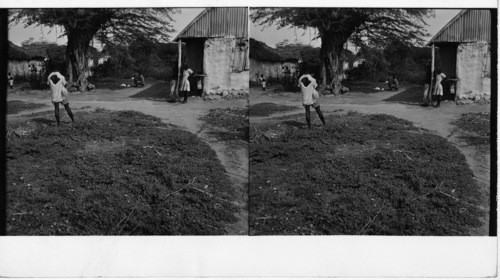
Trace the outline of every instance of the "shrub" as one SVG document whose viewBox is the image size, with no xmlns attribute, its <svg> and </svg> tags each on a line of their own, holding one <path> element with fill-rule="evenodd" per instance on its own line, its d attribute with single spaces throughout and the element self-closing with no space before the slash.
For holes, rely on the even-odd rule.
<svg viewBox="0 0 500 280">
<path fill-rule="evenodd" d="M 298 86 L 297 88 L 298 81 L 298 77 L 296 73 L 292 73 L 294 74 L 282 76 L 281 80 L 281 84 L 284 90 L 287 91 L 295 92 L 299 90 Z"/>
<path fill-rule="evenodd" d="M 29 75 L 28 79 L 30 86 L 31 90 L 32 89 L 40 90 L 48 88 L 47 81 L 46 79 L 49 73 L 47 62 L 48 61 L 44 61 L 41 65 L 40 67 L 41 67 L 40 71 L 34 71 Z"/>
</svg>

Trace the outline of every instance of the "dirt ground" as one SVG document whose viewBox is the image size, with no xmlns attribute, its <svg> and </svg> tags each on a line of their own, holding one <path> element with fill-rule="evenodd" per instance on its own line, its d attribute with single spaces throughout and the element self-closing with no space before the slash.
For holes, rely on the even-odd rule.
<svg viewBox="0 0 500 280">
<path fill-rule="evenodd" d="M 102 108 L 113 110 L 134 110 L 158 117 L 164 122 L 177 125 L 199 136 L 215 150 L 230 177 L 239 195 L 237 205 L 246 206 L 246 199 L 248 180 L 248 152 L 245 146 L 218 140 L 203 127 L 203 121 L 199 118 L 214 108 L 244 107 L 265 102 L 295 107 L 296 110 L 281 112 L 270 117 L 276 117 L 303 113 L 299 93 L 272 93 L 272 87 L 264 94 L 257 88 L 250 88 L 250 100 L 242 99 L 233 100 L 205 101 L 198 97 L 190 97 L 187 104 L 165 102 L 168 85 L 161 83 L 147 84 L 145 88 L 100 89 L 84 94 L 71 94 L 70 105 L 74 111 Z M 460 139 L 455 126 L 450 123 L 457 119 L 464 113 L 490 112 L 491 106 L 487 104 L 457 105 L 452 102 L 443 102 L 440 108 L 424 107 L 419 106 L 422 87 L 405 87 L 396 92 L 350 92 L 342 97 L 325 96 L 320 99 L 321 108 L 325 115 L 343 110 L 364 113 L 378 113 L 389 114 L 413 122 L 415 126 L 427 129 L 433 133 L 446 138 L 464 154 L 475 178 L 484 191 L 489 193 L 490 183 L 490 150 L 469 145 Z M 25 92 L 17 90 L 9 90 L 8 101 L 21 101 L 51 106 L 48 92 Z M 226 230 L 230 234 L 248 234 L 248 211 L 243 206 L 238 216 L 239 221 Z M 8 121 L 20 118 L 30 113 L 46 111 L 47 107 L 26 111 L 22 111 L 15 115 L 7 115 Z M 488 228 L 487 219 L 484 219 L 484 225 L 474 235 L 486 235 Z M 268 117 L 254 117 L 250 117 L 250 122 L 264 122 Z M 319 124 L 317 117 L 313 112 L 312 123 Z M 485 200 L 484 207 L 489 209 L 489 203 Z M 61 118 L 67 117 L 63 110 Z"/>
<path fill-rule="evenodd" d="M 158 82 L 149 84 L 142 88 L 134 88 L 112 89 L 105 88 L 82 94 L 72 93 L 69 98 L 70 104 L 73 111 L 85 110 L 89 111 L 98 108 L 102 108 L 110 110 L 133 110 L 160 118 L 163 122 L 173 124 L 195 134 L 209 144 L 216 153 L 231 179 L 238 195 L 238 199 L 235 203 L 243 209 L 237 216 L 238 222 L 225 230 L 231 235 L 248 234 L 248 214 L 246 210 L 246 192 L 248 180 L 248 164 L 247 147 L 243 145 L 235 146 L 224 141 L 220 141 L 215 138 L 203 128 L 203 121 L 199 119 L 212 108 L 244 107 L 248 106 L 248 99 L 205 101 L 198 97 L 190 97 L 186 104 L 166 102 L 168 87 L 166 83 Z M 8 101 L 22 101 L 32 103 L 37 103 L 51 106 L 50 98 L 48 91 L 23 91 L 14 89 L 9 91 Z M 32 113 L 46 111 L 49 107 L 19 112 L 15 115 L 8 115 L 7 121 L 15 120 Z M 62 109 L 61 116 L 62 120 L 68 117 Z"/>
<path fill-rule="evenodd" d="M 398 92 L 380 91 L 351 92 L 342 96 L 322 96 L 320 102 L 322 111 L 326 115 L 342 110 L 347 111 L 354 111 L 367 114 L 389 114 L 412 122 L 415 126 L 423 128 L 448 140 L 464 154 L 477 182 L 485 193 L 489 194 L 490 184 L 490 152 L 489 148 L 468 145 L 465 141 L 461 140 L 455 126 L 451 123 L 465 113 L 479 113 L 490 112 L 491 104 L 456 105 L 453 101 L 443 101 L 440 108 L 424 107 L 419 106 L 424 88 L 417 86 L 401 88 Z M 268 89 L 264 94 L 259 88 L 250 88 L 250 106 L 261 103 L 267 102 L 279 105 L 295 106 L 297 110 L 274 114 L 269 117 L 261 117 L 251 116 L 250 123 L 261 123 L 272 117 L 277 117 L 303 113 L 304 110 L 301 105 L 300 93 L 278 92 L 273 94 L 273 88 Z M 477 235 L 488 235 L 488 220 L 485 216 L 483 226 L 473 234 Z M 313 124 L 321 124 L 314 112 L 311 115 Z M 489 210 L 489 201 L 484 201 L 483 207 Z M 306 126 L 304 117 L 304 128 Z"/>
</svg>

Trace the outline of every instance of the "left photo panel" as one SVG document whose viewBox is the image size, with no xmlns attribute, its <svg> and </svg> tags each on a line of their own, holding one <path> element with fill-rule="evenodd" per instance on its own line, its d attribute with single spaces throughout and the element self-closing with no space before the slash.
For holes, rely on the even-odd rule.
<svg viewBox="0 0 500 280">
<path fill-rule="evenodd" d="M 213 7 L 209 8 L 45 9 L 9 9 L 6 171 L 7 216 L 6 235 L 248 235 L 247 189 L 248 185 L 248 110 L 249 64 L 248 7 Z"/>
</svg>

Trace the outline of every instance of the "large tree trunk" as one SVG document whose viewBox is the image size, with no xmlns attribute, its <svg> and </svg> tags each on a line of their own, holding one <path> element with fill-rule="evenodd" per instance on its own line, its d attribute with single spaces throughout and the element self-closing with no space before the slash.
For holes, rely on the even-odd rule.
<svg viewBox="0 0 500 280">
<path fill-rule="evenodd" d="M 342 53 L 343 47 L 348 37 L 342 35 L 331 33 L 325 33 L 321 38 L 322 42 L 321 49 L 321 54 L 323 67 L 322 76 L 323 74 L 322 90 L 330 89 L 332 93 L 336 95 L 341 93 L 342 84 L 341 83 L 343 75 L 343 68 Z"/>
<path fill-rule="evenodd" d="M 68 79 L 67 79 L 70 84 L 74 83 L 73 82 L 73 67 L 70 57 L 69 53 L 67 51 L 66 55 L 67 59 L 67 73 Z"/>
<path fill-rule="evenodd" d="M 68 30 L 68 43 L 66 53 L 69 59 L 68 68 L 72 68 L 72 71 L 69 71 L 70 84 L 76 85 L 80 92 L 85 92 L 87 89 L 88 83 L 86 75 L 88 71 L 88 52 L 90 43 L 94 35 L 89 35 L 89 33 L 83 32 L 80 30 Z"/>
</svg>

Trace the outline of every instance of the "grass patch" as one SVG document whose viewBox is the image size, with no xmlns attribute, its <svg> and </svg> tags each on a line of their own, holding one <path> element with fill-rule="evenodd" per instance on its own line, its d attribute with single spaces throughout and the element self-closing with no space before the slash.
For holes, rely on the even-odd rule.
<svg viewBox="0 0 500 280">
<path fill-rule="evenodd" d="M 459 138 L 463 139 L 465 141 L 470 145 L 478 146 L 479 145 L 490 145 L 490 134 L 491 132 L 490 117 L 491 119 L 489 111 L 488 113 L 468 113 L 462 114 L 459 119 L 452 122 L 452 124 L 459 128 L 462 132 L 462 134 Z"/>
<path fill-rule="evenodd" d="M 272 114 L 285 112 L 297 110 L 298 108 L 293 106 L 279 105 L 274 103 L 264 102 L 265 103 L 260 103 L 250 106 L 249 111 L 250 116 L 268 116 Z"/>
<path fill-rule="evenodd" d="M 20 101 L 8 101 L 7 104 L 7 114 L 18 114 L 19 112 L 29 110 L 41 108 L 46 106 L 45 104 L 33 103 L 26 102 Z"/>
<path fill-rule="evenodd" d="M 295 235 L 299 234 L 356 235 L 468 235 L 470 229 L 481 226 L 480 218 L 485 212 L 477 208 L 482 198 L 465 158 L 458 150 L 443 138 L 418 129 L 410 122 L 387 115 L 367 115 L 352 112 L 342 115 L 328 116 L 325 131 L 319 129 L 307 130 L 282 122 L 251 127 L 251 141 L 249 147 L 250 169 L 249 205 L 249 219 L 250 235 Z M 254 136 L 270 130 L 274 132 L 273 136 L 261 137 Z"/>
<path fill-rule="evenodd" d="M 211 109 L 206 115 L 201 117 L 204 122 L 214 128 L 216 129 L 209 132 L 209 133 L 222 140 L 241 140 L 248 141 L 249 136 L 248 131 L 249 126 L 248 109 L 246 108 L 218 108 L 216 109 Z"/>
<path fill-rule="evenodd" d="M 23 122 L 8 124 L 7 151 L 8 216 L 7 229 L 10 235 L 193 235 L 224 234 L 226 225 L 237 221 L 233 214 L 239 210 L 232 204 L 235 195 L 228 176 L 213 150 L 193 134 L 163 123 L 158 118 L 133 111 L 110 111 L 100 109 L 90 112 L 79 112 L 75 114 L 76 124 L 55 126 L 52 114 L 47 112 L 45 116 L 34 116 Z"/>
</svg>

